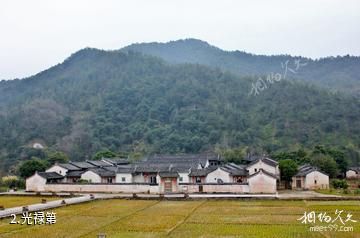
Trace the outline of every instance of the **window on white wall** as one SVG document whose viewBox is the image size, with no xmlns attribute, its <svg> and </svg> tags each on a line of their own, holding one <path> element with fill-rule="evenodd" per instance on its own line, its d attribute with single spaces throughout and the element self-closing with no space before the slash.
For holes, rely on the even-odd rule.
<svg viewBox="0 0 360 238">
<path fill-rule="evenodd" d="M 152 184 L 156 184 L 157 183 L 156 176 L 151 176 L 150 179 L 150 183 Z"/>
<path fill-rule="evenodd" d="M 123 177 L 121 178 L 122 182 L 125 182 L 127 180 L 125 179 L 127 178 Z"/>
<path fill-rule="evenodd" d="M 183 181 L 183 177 L 179 177 L 179 181 L 182 182 Z"/>
</svg>

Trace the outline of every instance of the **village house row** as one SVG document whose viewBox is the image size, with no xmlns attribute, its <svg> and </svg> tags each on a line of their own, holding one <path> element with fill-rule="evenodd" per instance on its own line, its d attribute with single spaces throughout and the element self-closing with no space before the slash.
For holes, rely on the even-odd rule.
<svg viewBox="0 0 360 238">
<path fill-rule="evenodd" d="M 44 172 L 37 172 L 32 176 L 26 179 L 26 190 L 39 192 L 43 191 L 56 192 L 102 192 L 125 193 L 150 193 L 154 194 L 175 193 L 276 193 L 280 177 L 279 167 L 277 162 L 267 157 L 247 157 L 247 164 L 239 165 L 232 163 L 225 163 L 218 155 L 201 155 L 161 156 L 152 156 L 142 161 L 131 163 L 125 159 L 110 159 L 104 158 L 98 161 L 74 162 L 63 164 L 55 164 Z M 329 177 L 314 167 L 306 165 L 299 168 L 299 172 L 293 178 L 292 187 L 299 189 L 329 188 Z"/>
</svg>

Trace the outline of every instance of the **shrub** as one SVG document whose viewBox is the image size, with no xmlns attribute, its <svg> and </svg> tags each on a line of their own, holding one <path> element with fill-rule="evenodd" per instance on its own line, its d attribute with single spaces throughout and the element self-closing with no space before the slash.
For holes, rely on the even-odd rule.
<svg viewBox="0 0 360 238">
<path fill-rule="evenodd" d="M 11 189 L 16 188 L 23 188 L 25 187 L 25 183 L 23 179 L 19 178 L 16 176 L 6 176 L 1 178 L 1 185 L 3 186 Z"/>
<path fill-rule="evenodd" d="M 80 179 L 76 182 L 82 184 L 86 184 L 91 183 L 87 180 L 83 179 Z"/>
<path fill-rule="evenodd" d="M 342 188 L 343 189 L 347 189 L 348 187 L 348 185 L 346 181 L 344 180 L 335 179 L 333 180 L 332 181 L 332 186 L 336 189 Z"/>
</svg>

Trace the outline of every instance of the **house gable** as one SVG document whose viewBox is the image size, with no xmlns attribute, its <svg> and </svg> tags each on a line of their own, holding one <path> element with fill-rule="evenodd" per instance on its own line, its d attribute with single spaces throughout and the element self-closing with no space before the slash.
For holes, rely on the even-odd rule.
<svg viewBox="0 0 360 238">
<path fill-rule="evenodd" d="M 81 179 L 89 181 L 91 183 L 101 183 L 101 179 L 100 175 L 99 175 L 96 173 L 90 170 L 89 170 L 85 172 L 81 175 Z"/>
<path fill-rule="evenodd" d="M 226 171 L 220 167 L 215 170 L 207 174 L 206 178 L 206 182 L 209 183 L 227 183 L 231 182 L 230 177 L 230 173 L 227 171 Z"/>
</svg>

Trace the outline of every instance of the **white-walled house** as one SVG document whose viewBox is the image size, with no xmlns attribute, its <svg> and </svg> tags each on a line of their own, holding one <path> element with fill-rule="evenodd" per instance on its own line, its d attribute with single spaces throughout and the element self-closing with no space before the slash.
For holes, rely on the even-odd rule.
<svg viewBox="0 0 360 238">
<path fill-rule="evenodd" d="M 189 183 L 190 181 L 189 175 L 190 171 L 190 170 L 186 171 L 180 171 L 178 172 L 179 176 L 178 179 L 178 183 Z"/>
<path fill-rule="evenodd" d="M 217 168 L 211 172 L 208 173 L 205 180 L 206 183 L 228 183 L 232 182 L 230 178 L 230 172 L 226 171 L 220 167 Z"/>
<path fill-rule="evenodd" d="M 133 177 L 131 173 L 132 172 L 119 172 L 117 173 L 116 174 L 115 183 L 133 183 Z"/>
<path fill-rule="evenodd" d="M 264 158 L 260 158 L 254 161 L 247 166 L 247 169 L 250 175 L 254 174 L 261 170 L 266 171 L 272 174 L 279 179 L 280 177 L 280 172 L 278 164 L 278 162 L 266 157 L 262 157 Z"/>
<path fill-rule="evenodd" d="M 276 193 L 277 183 L 277 177 L 273 174 L 266 171 L 261 168 L 256 172 L 250 175 L 247 180 L 249 185 L 250 193 Z"/>
<path fill-rule="evenodd" d="M 46 191 L 46 184 L 51 183 L 58 183 L 63 181 L 64 178 L 65 177 L 55 172 L 35 172 L 35 174 L 31 176 L 26 179 L 26 190 L 33 191 Z"/>
<path fill-rule="evenodd" d="M 247 180 L 248 175 L 248 171 L 246 170 L 246 166 L 237 165 L 233 163 L 228 163 L 220 167 L 218 167 L 212 171 L 211 171 L 207 174 L 205 182 L 209 183 L 245 183 Z"/>
<path fill-rule="evenodd" d="M 89 170 L 85 172 L 81 175 L 81 179 L 84 180 L 88 181 L 90 183 L 101 183 L 101 176 L 98 174 L 90 170 Z"/>
<path fill-rule="evenodd" d="M 359 179 L 360 177 L 360 167 L 350 167 L 346 172 L 346 178 L 349 179 Z"/>
<path fill-rule="evenodd" d="M 92 192 L 115 192 L 138 193 L 194 193 L 198 192 L 213 193 L 275 193 L 277 180 L 279 175 L 277 162 L 267 158 L 261 158 L 254 161 L 249 165 L 239 165 L 232 163 L 225 163 L 219 156 L 201 155 L 193 155 L 165 156 L 161 155 L 147 158 L 146 160 L 130 163 L 123 160 L 109 159 L 104 159 L 100 161 L 72 162 L 65 164 L 56 164 L 50 168 L 42 175 L 37 174 L 27 179 L 26 191 L 33 191 Z M 50 177 L 56 174 L 60 177 L 56 180 L 43 179 L 45 177 Z M 78 181 L 86 179 L 86 183 Z"/>
<path fill-rule="evenodd" d="M 292 188 L 295 189 L 303 189 L 310 190 L 321 189 L 325 189 L 329 188 L 329 176 L 315 167 L 308 165 L 304 165 L 299 168 L 299 169 L 298 173 L 292 178 Z"/>
<path fill-rule="evenodd" d="M 82 180 L 86 180 L 90 183 L 115 183 L 116 179 L 116 175 L 114 171 L 112 171 L 102 168 L 92 168 L 83 173 L 82 172 L 81 178 Z"/>
<path fill-rule="evenodd" d="M 80 168 L 75 166 L 71 164 L 61 163 L 55 163 L 55 164 L 46 170 L 46 172 L 55 172 L 63 176 L 65 176 L 68 171 L 72 171 L 81 170 Z"/>
</svg>

